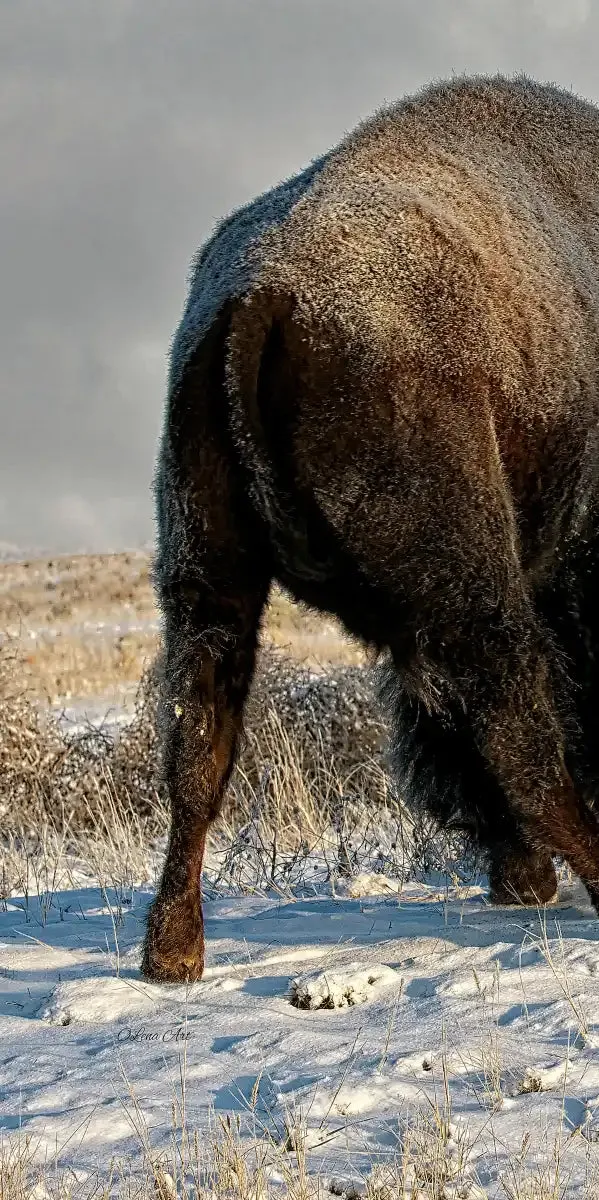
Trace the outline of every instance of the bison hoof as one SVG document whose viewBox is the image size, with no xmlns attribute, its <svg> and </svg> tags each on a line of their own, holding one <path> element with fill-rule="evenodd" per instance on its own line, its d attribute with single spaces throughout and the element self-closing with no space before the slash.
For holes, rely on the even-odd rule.
<svg viewBox="0 0 599 1200">
<path fill-rule="evenodd" d="M 489 899 L 494 905 L 511 905 L 538 906 L 550 903 L 557 895 L 557 878 L 552 859 L 548 852 L 531 852 L 524 857 L 509 858 L 491 865 Z"/>
<path fill-rule="evenodd" d="M 548 904 L 557 898 L 557 889 L 549 886 L 543 886 L 535 889 L 531 888 L 521 887 L 516 891 L 507 884 L 502 884 L 501 886 L 491 888 L 489 892 L 489 900 L 493 905 L 500 906 L 518 905 L 523 906 L 537 906 Z"/>
<path fill-rule="evenodd" d="M 164 900 L 158 897 L 149 910 L 146 936 L 144 945 L 141 969 L 143 977 L 155 982 L 181 983 L 197 981 L 201 978 L 204 967 L 204 938 L 202 912 L 199 897 L 180 896 Z"/>
</svg>

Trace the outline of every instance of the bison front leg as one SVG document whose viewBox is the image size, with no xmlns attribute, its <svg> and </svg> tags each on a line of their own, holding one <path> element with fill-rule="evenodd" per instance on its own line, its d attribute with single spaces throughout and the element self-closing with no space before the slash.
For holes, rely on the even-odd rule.
<svg viewBox="0 0 599 1200">
<path fill-rule="evenodd" d="M 173 982 L 200 979 L 204 964 L 204 940 L 200 879 L 208 827 L 219 812 L 233 763 L 242 721 L 242 712 L 253 670 L 259 620 L 266 591 L 266 586 L 217 604 L 208 589 L 199 589 L 184 613 L 172 614 L 167 622 L 162 711 L 165 777 L 171 808 L 171 831 L 159 892 L 150 910 L 141 971 L 148 979 Z"/>
</svg>

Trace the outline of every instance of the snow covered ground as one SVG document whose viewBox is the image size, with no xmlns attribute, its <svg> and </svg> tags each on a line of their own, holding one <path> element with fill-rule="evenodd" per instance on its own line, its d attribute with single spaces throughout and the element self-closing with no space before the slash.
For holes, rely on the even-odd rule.
<svg viewBox="0 0 599 1200">
<path fill-rule="evenodd" d="M 204 1137 L 227 1112 L 240 1118 L 242 1134 L 268 1135 L 293 1157 L 294 1137 L 305 1137 L 310 1169 L 335 1193 L 358 1194 L 374 1166 L 396 1160 L 414 1132 L 426 1164 L 426 1139 L 442 1140 L 448 1179 L 441 1196 L 525 1195 L 508 1190 L 513 1171 L 552 1170 L 556 1153 L 567 1191 L 546 1194 L 584 1195 L 599 1161 L 599 925 L 582 890 L 562 889 L 560 900 L 545 911 L 490 908 L 483 886 L 460 889 L 410 883 L 398 895 L 396 882 L 365 875 L 332 889 L 315 866 L 314 884 L 289 895 L 214 895 L 206 903 L 208 952 L 205 979 L 189 988 L 149 985 L 139 977 L 139 953 L 150 888 L 117 895 L 80 876 L 78 886 L 34 897 L 13 896 L 0 911 L 0 1135 L 4 1142 L 27 1135 L 39 1155 L 86 1173 L 105 1168 L 112 1157 L 139 1158 L 145 1134 L 156 1153 L 170 1145 L 173 1111 L 184 1093 L 187 1126 Z M 426 1195 L 426 1165 L 413 1175 L 414 1194 Z"/>
</svg>

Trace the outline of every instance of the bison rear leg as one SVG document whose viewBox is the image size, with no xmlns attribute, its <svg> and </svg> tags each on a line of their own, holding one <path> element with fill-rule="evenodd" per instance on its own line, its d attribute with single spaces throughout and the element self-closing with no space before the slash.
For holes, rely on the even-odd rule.
<svg viewBox="0 0 599 1200">
<path fill-rule="evenodd" d="M 172 982 L 199 979 L 204 967 L 204 937 L 200 881 L 208 827 L 218 814 L 234 762 L 237 743 L 241 730 L 243 709 L 253 672 L 260 616 L 267 592 L 267 580 L 256 564 L 254 588 L 240 586 L 234 598 L 216 593 L 205 583 L 197 583 L 192 600 L 187 582 L 187 604 L 174 603 L 167 625 L 162 710 L 165 779 L 171 807 L 171 829 L 165 864 L 158 893 L 149 913 L 142 968 L 146 978 Z"/>
<path fill-rule="evenodd" d="M 493 847 L 490 852 L 489 875 L 489 899 L 495 905 L 533 905 L 540 906 L 548 903 L 555 898 L 557 891 L 557 877 L 551 853 L 548 849 L 521 842 L 507 847 Z"/>
<path fill-rule="evenodd" d="M 246 628 L 232 631 L 233 621 L 230 613 L 226 625 L 224 605 L 217 614 L 221 636 L 227 631 L 232 645 L 218 655 L 201 645 L 208 630 L 206 618 L 198 623 L 195 638 L 188 629 L 167 652 L 164 698 L 165 778 L 171 806 L 171 829 L 165 864 L 158 893 L 149 913 L 141 972 L 149 979 L 175 982 L 200 978 L 204 967 L 204 940 L 200 879 L 208 828 L 219 812 L 233 764 L 242 722 L 242 711 L 253 669 L 260 602 L 253 602 L 244 613 Z"/>
<path fill-rule="evenodd" d="M 268 575 L 260 561 L 254 562 L 253 582 L 240 578 L 239 566 L 245 556 L 240 553 L 237 569 L 232 569 L 228 589 L 209 584 L 209 574 L 195 581 L 170 580 L 163 584 L 163 604 L 167 612 L 162 710 L 165 779 L 171 807 L 171 831 L 159 892 L 149 914 L 142 969 L 147 978 L 170 981 L 194 980 L 201 976 L 204 963 L 204 942 L 200 879 L 208 827 L 218 814 L 234 761 L 245 701 L 253 673 L 260 617 L 268 589 Z"/>
<path fill-rule="evenodd" d="M 260 621 L 272 578 L 268 538 L 247 494 L 247 483 L 231 446 L 223 385 L 223 328 L 202 346 L 169 404 L 156 485 L 159 531 L 155 581 L 164 619 L 164 659 L 160 706 L 164 777 L 171 810 L 171 827 L 165 863 L 157 895 L 149 913 L 141 972 L 150 979 L 175 982 L 201 978 L 204 962 L 204 939 L 200 879 L 208 828 L 219 812 L 235 759 L 245 703 L 254 668 Z"/>
<path fill-rule="evenodd" d="M 499 902 L 547 903 L 557 888 L 551 854 L 565 858 L 589 889 L 595 904 L 599 885 L 599 821 L 577 791 L 566 765 L 566 737 L 552 686 L 549 663 L 534 616 L 519 613 L 506 622 L 513 630 L 519 628 L 519 634 L 511 648 L 504 644 L 503 654 L 485 664 L 471 692 L 469 707 L 480 749 L 504 794 L 510 810 L 521 831 L 523 839 L 502 856 L 500 848 L 491 870 L 492 897 Z M 486 629 L 487 647 L 494 638 Z"/>
<path fill-rule="evenodd" d="M 467 630 L 455 627 L 451 645 L 446 637 L 440 677 L 459 695 L 483 769 L 473 769 L 477 759 L 467 752 L 472 770 L 461 768 L 453 783 L 458 807 L 469 799 L 475 812 L 476 841 L 489 854 L 491 897 L 496 903 L 543 904 L 552 899 L 558 886 L 551 855 L 563 857 L 586 886 L 599 912 L 599 824 L 595 814 L 577 791 L 566 765 L 566 737 L 552 683 L 550 663 L 533 611 L 524 604 L 520 609 L 471 612 Z M 433 813 L 442 793 L 428 789 Z M 457 736 L 454 760 L 465 744 Z M 478 780 L 480 801 L 474 797 Z M 428 675 L 436 668 L 429 662 Z"/>
<path fill-rule="evenodd" d="M 472 846 L 480 850 L 488 863 L 491 901 L 498 904 L 545 904 L 554 897 L 558 885 L 551 853 L 526 841 L 520 823 L 515 820 L 506 797 L 476 744 L 470 725 L 458 710 L 450 721 L 431 711 L 404 690 L 398 692 L 392 677 L 389 686 L 393 699 L 395 768 L 401 792 L 415 809 L 425 809 L 438 825 L 462 828 Z"/>
</svg>

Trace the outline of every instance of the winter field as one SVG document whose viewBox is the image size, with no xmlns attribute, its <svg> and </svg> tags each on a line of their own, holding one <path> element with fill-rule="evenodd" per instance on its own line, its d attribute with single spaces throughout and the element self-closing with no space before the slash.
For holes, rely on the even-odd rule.
<svg viewBox="0 0 599 1200">
<path fill-rule="evenodd" d="M 143 555 L 3 564 L 0 568 L 0 1192 L 2 1200 L 119 1196 L 257 1200 L 341 1196 L 378 1200 L 501 1197 L 517 1200 L 599 1196 L 599 925 L 581 886 L 563 871 L 558 899 L 543 910 L 490 907 L 480 865 L 432 830 L 411 822 L 385 771 L 385 737 L 362 653 L 333 626 L 275 596 L 265 624 L 263 653 L 248 720 L 248 732 L 223 816 L 212 838 L 204 882 L 208 966 L 203 981 L 187 988 L 146 984 L 138 972 L 144 917 L 160 868 L 166 825 L 153 723 L 158 628 Z"/>
</svg>

